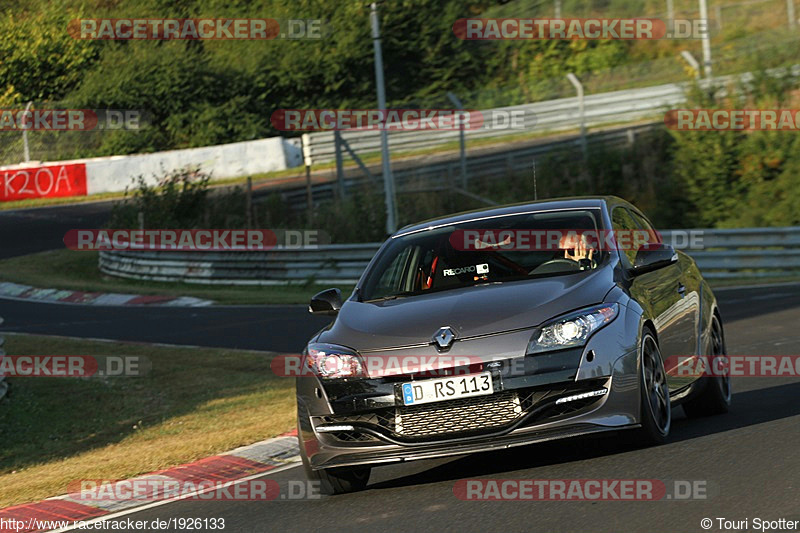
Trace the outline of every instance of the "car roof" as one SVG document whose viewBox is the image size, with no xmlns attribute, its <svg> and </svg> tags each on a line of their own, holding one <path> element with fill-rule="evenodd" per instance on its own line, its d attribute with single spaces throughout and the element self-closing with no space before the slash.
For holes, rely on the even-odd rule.
<svg viewBox="0 0 800 533">
<path fill-rule="evenodd" d="M 518 203 L 488 208 L 484 208 L 431 219 L 406 226 L 397 231 L 392 237 L 396 237 L 438 226 L 453 224 L 484 218 L 525 213 L 535 211 L 542 211 L 558 209 L 605 208 L 611 209 L 614 205 L 621 204 L 630 206 L 629 202 L 614 196 L 578 196 L 574 197 L 564 197 Z"/>
</svg>

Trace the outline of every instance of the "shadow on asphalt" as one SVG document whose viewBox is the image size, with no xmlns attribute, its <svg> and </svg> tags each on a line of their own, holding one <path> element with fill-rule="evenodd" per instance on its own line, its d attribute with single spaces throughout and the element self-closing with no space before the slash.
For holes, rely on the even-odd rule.
<svg viewBox="0 0 800 533">
<path fill-rule="evenodd" d="M 788 285 L 755 287 L 746 289 L 720 290 L 715 292 L 724 323 L 729 322 L 754 318 L 778 311 L 793 309 L 800 307 L 800 283 Z"/>
<path fill-rule="evenodd" d="M 589 436 L 537 444 L 493 452 L 464 456 L 421 472 L 370 485 L 368 489 L 383 489 L 443 482 L 483 476 L 494 476 L 515 471 L 574 462 L 635 451 L 639 448 L 628 439 L 627 431 L 619 431 L 600 436 Z M 694 419 L 685 418 L 682 408 L 673 414 L 672 429 L 668 444 L 675 443 L 800 415 L 800 404 L 794 400 L 800 395 L 800 382 L 796 382 L 734 394 L 730 412 L 724 415 Z"/>
</svg>

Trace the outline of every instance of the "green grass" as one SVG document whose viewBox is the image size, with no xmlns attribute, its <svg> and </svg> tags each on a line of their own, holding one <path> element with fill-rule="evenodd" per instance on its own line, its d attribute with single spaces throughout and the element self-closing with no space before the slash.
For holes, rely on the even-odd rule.
<svg viewBox="0 0 800 533">
<path fill-rule="evenodd" d="M 50 355 L 57 354 L 146 356 L 153 367 L 146 377 L 86 378 L 30 377 L 9 379 L 9 393 L 0 404 L 0 508 L 66 493 L 70 484 L 82 479 L 116 479 L 125 478 L 192 461 L 284 433 L 294 427 L 295 405 L 292 380 L 276 376 L 269 368 L 273 355 L 265 352 L 156 346 L 25 335 L 6 335 L 6 349 L 9 355 Z"/>
<path fill-rule="evenodd" d="M 94 292 L 109 292 L 150 295 L 179 296 L 190 296 L 210 300 L 220 304 L 305 304 L 317 292 L 330 287 L 330 285 L 313 283 L 298 285 L 274 286 L 212 286 L 184 283 L 167 283 L 131 280 L 103 275 L 97 268 L 98 252 L 88 252 L 63 249 L 38 253 L 0 261 L 0 281 L 7 281 L 39 287 Z M 353 284 L 338 284 L 344 295 L 353 291 Z"/>
</svg>

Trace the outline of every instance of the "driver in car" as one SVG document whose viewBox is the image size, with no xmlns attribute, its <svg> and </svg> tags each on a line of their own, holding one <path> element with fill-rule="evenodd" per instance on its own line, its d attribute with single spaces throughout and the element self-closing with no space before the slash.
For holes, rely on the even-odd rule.
<svg viewBox="0 0 800 533">
<path fill-rule="evenodd" d="M 564 252 L 564 258 L 578 263 L 581 270 L 591 269 L 594 265 L 593 261 L 596 250 L 590 243 L 586 235 L 569 232 L 560 238 L 558 248 Z"/>
</svg>

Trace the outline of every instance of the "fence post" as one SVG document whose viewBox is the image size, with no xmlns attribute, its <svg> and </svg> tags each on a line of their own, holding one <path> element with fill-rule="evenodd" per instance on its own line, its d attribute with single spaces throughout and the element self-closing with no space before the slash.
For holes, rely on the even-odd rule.
<svg viewBox="0 0 800 533">
<path fill-rule="evenodd" d="M 585 119 L 584 98 L 584 92 L 582 84 L 576 76 L 572 73 L 568 73 L 567 78 L 574 87 L 576 89 L 578 101 L 580 126 L 581 148 L 584 159 L 587 159 L 587 145 Z"/>
<path fill-rule="evenodd" d="M 310 134 L 303 134 L 301 139 L 302 143 L 302 148 L 304 160 L 306 181 L 306 192 L 307 214 L 308 219 L 311 220 L 313 205 L 313 194 L 311 184 L 311 170 L 310 170 L 312 162 L 311 139 Z"/>
<path fill-rule="evenodd" d="M 23 131 L 23 135 L 24 155 L 25 163 L 30 162 L 30 155 L 28 137 L 28 128 L 24 126 Z M 26 106 L 25 113 L 23 117 L 27 116 L 27 111 L 28 113 L 32 104 L 32 101 L 29 101 Z M 23 118 L 23 124 L 27 126 L 27 121 Z"/>
<path fill-rule="evenodd" d="M 468 183 L 466 163 L 465 145 L 464 118 L 462 114 L 459 119 L 460 135 L 460 155 L 462 188 L 467 189 Z M 447 96 L 457 109 L 463 110 L 463 106 L 460 100 L 454 93 L 448 91 Z"/>
<path fill-rule="evenodd" d="M 334 130 L 334 144 L 335 150 L 336 170 L 338 190 L 340 199 L 344 198 L 346 194 L 344 182 L 343 159 L 341 151 L 342 140 L 340 132 L 338 130 Z"/>
<path fill-rule="evenodd" d="M 252 177 L 248 176 L 247 180 L 246 199 L 246 229 L 252 229 L 252 211 L 253 207 L 252 200 Z"/>
</svg>

